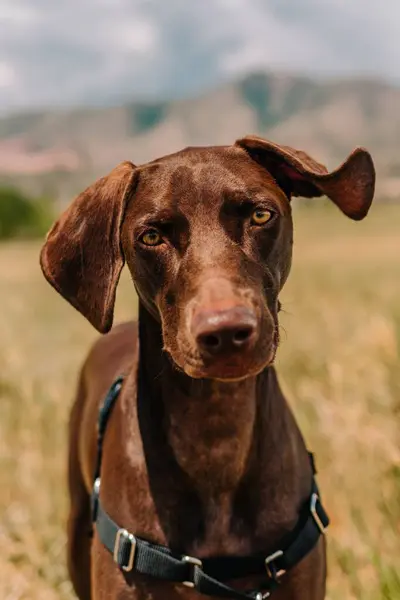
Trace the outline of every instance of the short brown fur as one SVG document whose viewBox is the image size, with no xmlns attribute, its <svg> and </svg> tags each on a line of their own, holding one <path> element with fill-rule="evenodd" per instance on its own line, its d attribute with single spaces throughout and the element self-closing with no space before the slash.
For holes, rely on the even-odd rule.
<svg viewBox="0 0 400 600">
<path fill-rule="evenodd" d="M 96 343 L 83 366 L 70 423 L 69 466 L 70 513 L 68 527 L 68 566 L 75 590 L 80 600 L 131 599 L 172 600 L 199 596 L 188 588 L 144 577 L 125 578 L 96 536 L 90 540 L 90 497 L 96 450 L 96 428 L 98 408 L 115 377 L 124 372 L 126 378 L 105 435 L 101 497 L 103 506 L 114 520 L 136 535 L 198 557 L 226 554 L 236 555 L 275 551 L 279 539 L 295 525 L 300 507 L 310 492 L 311 471 L 304 441 L 279 386 L 272 363 L 279 343 L 278 297 L 290 271 L 293 232 L 290 203 L 291 195 L 328 196 L 348 216 L 356 220 L 365 217 L 373 198 L 375 174 L 370 154 L 357 148 L 341 167 L 331 173 L 304 153 L 250 135 L 230 147 L 190 148 L 139 167 L 127 161 L 76 198 L 49 233 L 41 254 L 42 269 L 49 282 L 103 334 L 111 329 L 116 286 L 125 261 L 139 295 L 140 349 L 146 392 L 144 397 L 137 397 L 138 329 L 134 322 L 118 326 Z M 282 580 L 282 585 L 272 595 L 278 600 L 322 600 L 325 595 L 325 543 L 323 538 L 316 548 Z M 244 589 L 257 587 L 257 577 L 234 584 Z M 256 209 L 271 218 L 263 225 L 254 222 Z M 161 242 L 150 247 L 143 236 L 150 231 Z"/>
</svg>

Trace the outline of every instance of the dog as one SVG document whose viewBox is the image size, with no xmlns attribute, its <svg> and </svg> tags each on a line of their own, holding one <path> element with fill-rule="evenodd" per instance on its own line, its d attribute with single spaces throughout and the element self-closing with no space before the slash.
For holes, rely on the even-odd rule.
<svg viewBox="0 0 400 600">
<path fill-rule="evenodd" d="M 253 136 L 246 136 L 230 146 L 191 147 L 140 166 L 125 161 L 79 195 L 49 231 L 39 259 L 48 282 L 102 334 L 83 365 L 69 427 L 69 471 L 68 569 L 79 600 L 132 599 L 170 600 L 200 598 L 199 592 L 224 597 L 287 600 L 321 600 L 325 597 L 326 565 L 323 509 L 313 483 L 313 466 L 297 424 L 280 389 L 273 363 L 279 342 L 279 295 L 290 272 L 293 240 L 290 198 L 328 196 L 346 216 L 359 221 L 367 215 L 374 195 L 375 173 L 372 158 L 366 150 L 358 147 L 337 170 L 330 172 L 306 153 Z M 112 327 L 117 282 L 126 261 L 139 299 L 139 321 Z M 108 411 L 106 428 L 99 437 L 98 412 L 113 382 L 122 375 Z M 281 566 L 290 562 L 284 541 L 292 536 L 304 547 L 289 570 Z M 98 463 L 94 504 L 101 503 L 101 527 L 93 513 L 93 481 Z M 188 581 L 175 581 L 171 571 L 184 568 Z M 109 548 L 104 526 L 115 533 Z M 313 542 L 302 524 L 303 515 Z"/>
</svg>

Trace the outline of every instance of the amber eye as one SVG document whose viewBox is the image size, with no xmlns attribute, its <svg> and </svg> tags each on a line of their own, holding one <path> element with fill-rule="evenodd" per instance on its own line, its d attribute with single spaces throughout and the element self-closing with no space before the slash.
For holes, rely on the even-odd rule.
<svg viewBox="0 0 400 600">
<path fill-rule="evenodd" d="M 251 220 L 252 224 L 259 225 L 263 225 L 269 221 L 271 219 L 273 215 L 271 211 L 269 210 L 261 209 L 257 209 L 252 213 Z"/>
<path fill-rule="evenodd" d="M 141 236 L 140 241 L 144 244 L 148 246 L 156 246 L 162 243 L 162 238 L 160 234 L 155 230 L 149 230 L 149 231 L 145 233 Z"/>
</svg>

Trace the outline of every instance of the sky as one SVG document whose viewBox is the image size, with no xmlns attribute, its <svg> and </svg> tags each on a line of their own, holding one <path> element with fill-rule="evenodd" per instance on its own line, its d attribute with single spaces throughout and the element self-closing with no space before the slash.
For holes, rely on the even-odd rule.
<svg viewBox="0 0 400 600">
<path fill-rule="evenodd" d="M 253 70 L 264 69 L 297 73 L 320 77 L 361 75 L 376 76 L 400 84 L 400 0 L 268 0 L 0 0 L 0 111 L 34 107 L 116 103 L 126 99 L 160 99 L 195 95 L 222 82 Z"/>
</svg>

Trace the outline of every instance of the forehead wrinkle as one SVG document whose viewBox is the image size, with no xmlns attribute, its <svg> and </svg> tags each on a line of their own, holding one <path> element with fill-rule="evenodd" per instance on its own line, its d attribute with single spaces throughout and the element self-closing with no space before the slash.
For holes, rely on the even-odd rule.
<svg viewBox="0 0 400 600">
<path fill-rule="evenodd" d="M 199 206 L 206 204 L 207 215 L 214 214 L 218 214 L 220 206 L 227 192 L 234 189 L 236 192 L 246 194 L 246 185 L 242 178 L 238 177 L 228 168 L 222 164 L 214 165 L 207 163 L 201 163 L 195 167 L 195 177 L 200 198 Z M 211 202 L 205 203 L 202 198 L 211 199 Z"/>
<path fill-rule="evenodd" d="M 157 214 L 182 214 L 181 207 L 181 201 L 187 199 L 188 194 L 188 190 L 194 187 L 190 182 L 191 174 L 191 168 L 187 165 L 180 163 L 173 169 L 171 169 L 171 164 L 150 163 L 141 167 L 142 172 L 139 180 L 138 193 L 140 196 L 140 202 L 133 203 L 138 212 L 146 211 L 146 215 L 157 217 Z"/>
<path fill-rule="evenodd" d="M 221 195 L 223 186 L 227 185 L 227 175 L 229 171 L 220 167 L 212 167 L 209 163 L 202 161 L 201 163 L 179 164 L 168 174 L 168 178 L 164 178 L 164 186 L 161 194 L 158 200 L 157 205 L 170 208 L 171 210 L 185 214 L 189 219 L 198 216 L 204 217 L 210 213 L 216 204 L 215 199 Z M 214 176 L 210 175 L 210 169 Z"/>
<path fill-rule="evenodd" d="M 240 186 L 241 181 L 227 169 L 220 165 L 212 165 L 208 163 L 202 163 L 195 166 L 194 171 L 194 177 L 197 190 L 198 200 L 191 213 L 190 227 L 192 237 L 196 239 L 195 252 L 197 261 L 200 261 L 203 267 L 208 264 L 215 267 L 218 263 L 220 252 L 225 246 L 225 234 L 220 222 L 219 215 L 225 191 L 231 185 Z"/>
<path fill-rule="evenodd" d="M 162 205 L 173 213 L 178 215 L 184 215 L 186 212 L 185 207 L 191 205 L 195 199 L 195 184 L 193 172 L 193 168 L 187 164 L 178 164 L 170 173 L 162 194 Z"/>
</svg>

